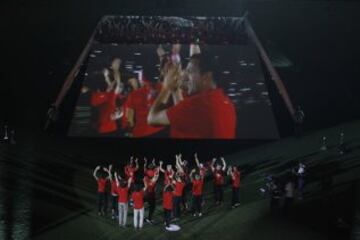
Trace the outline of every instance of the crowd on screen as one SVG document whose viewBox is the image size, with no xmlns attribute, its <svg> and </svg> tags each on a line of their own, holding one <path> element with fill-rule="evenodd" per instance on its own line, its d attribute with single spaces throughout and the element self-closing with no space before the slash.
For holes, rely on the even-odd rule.
<svg viewBox="0 0 360 240">
<path fill-rule="evenodd" d="M 234 104 L 218 85 L 216 59 L 200 49 L 200 45 L 194 44 L 190 45 L 189 62 L 184 67 L 179 53 L 182 46 L 178 44 L 174 44 L 168 53 L 160 44 L 156 50 L 159 61 L 159 77 L 155 81 L 146 75 L 146 69 L 136 76 L 124 77 L 121 58 L 114 58 L 110 66 L 103 70 L 103 89 L 91 89 L 91 96 L 90 105 L 98 110 L 98 117 L 96 123 L 96 131 L 103 136 L 120 136 L 119 132 L 126 132 L 126 136 L 137 138 L 142 137 L 200 138 L 225 139 L 234 139 L 236 134 L 236 113 Z"/>
<path fill-rule="evenodd" d="M 156 206 L 156 202 L 159 198 L 162 205 L 164 216 L 164 223 L 167 230 L 170 228 L 170 222 L 177 221 L 186 213 L 190 213 L 195 217 L 202 217 L 204 204 L 203 196 L 204 184 L 204 180 L 207 175 L 212 175 L 214 188 L 214 200 L 216 205 L 221 205 L 224 201 L 224 192 L 226 176 L 231 179 L 232 195 L 231 204 L 232 208 L 236 208 L 239 204 L 240 171 L 237 166 L 227 166 L 226 162 L 224 158 L 217 159 L 204 163 L 199 160 L 197 154 L 194 155 L 195 163 L 195 168 L 190 168 L 193 164 L 183 159 L 181 154 L 175 156 L 175 168 L 170 164 L 164 166 L 162 161 L 156 163 L 154 158 L 150 163 L 145 157 L 142 170 L 139 164 L 139 160 L 132 157 L 128 163 L 121 169 L 114 170 L 112 166 L 104 167 L 97 166 L 93 173 L 98 185 L 98 215 L 106 215 L 107 210 L 108 196 L 107 189 L 110 188 L 111 206 L 111 217 L 118 220 L 119 226 L 126 227 L 129 206 L 133 208 L 133 223 L 135 229 L 142 229 L 145 221 L 150 224 L 154 224 L 154 213 Z M 148 202 L 147 215 L 145 212 L 144 202 Z"/>
<path fill-rule="evenodd" d="M 138 43 L 193 43 L 201 39 L 202 42 L 209 44 L 238 44 L 246 40 L 245 29 L 241 18 L 220 17 L 214 18 L 208 18 L 190 17 L 186 18 L 178 17 L 141 16 L 124 17 L 118 16 L 113 16 L 104 18 L 99 26 L 96 38 L 102 42 L 108 42 L 127 43 L 131 44 Z"/>
</svg>

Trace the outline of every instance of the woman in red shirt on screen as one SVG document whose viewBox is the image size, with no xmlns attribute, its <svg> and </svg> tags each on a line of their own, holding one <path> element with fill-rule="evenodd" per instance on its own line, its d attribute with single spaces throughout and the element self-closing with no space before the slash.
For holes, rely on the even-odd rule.
<svg viewBox="0 0 360 240">
<path fill-rule="evenodd" d="M 157 133 L 163 129 L 163 127 L 158 127 L 150 126 L 147 122 L 147 118 L 149 110 L 161 89 L 162 85 L 161 83 L 154 83 L 146 79 L 143 79 L 143 86 L 131 92 L 128 96 L 126 103 L 126 114 L 128 122 L 128 126 L 132 129 L 132 137 L 136 138 L 141 137 L 148 137 Z"/>
<path fill-rule="evenodd" d="M 122 117 L 122 113 L 118 107 L 117 109 L 116 100 L 119 98 L 124 98 L 120 95 L 123 89 L 123 83 L 121 82 L 120 71 L 121 60 L 118 58 L 116 58 L 112 61 L 111 70 L 108 70 L 106 67 L 103 71 L 103 73 L 106 85 L 106 90 L 93 92 L 91 96 L 91 106 L 99 108 L 99 115 L 97 123 L 97 129 L 98 133 L 103 134 L 107 134 L 111 133 L 116 132 L 117 128 L 116 120 Z M 111 72 L 113 76 L 113 81 L 111 78 Z"/>
<path fill-rule="evenodd" d="M 101 167 L 99 166 L 97 166 L 94 171 L 93 174 L 94 177 L 97 182 L 98 188 L 97 193 L 98 191 L 98 215 L 105 215 L 107 210 L 107 198 L 106 187 L 107 183 L 109 180 L 109 176 L 107 175 L 108 169 L 104 167 L 102 173 L 101 171 L 99 175 L 98 172 Z"/>
<path fill-rule="evenodd" d="M 236 130 L 236 115 L 235 108 L 232 102 L 216 84 L 215 77 L 217 67 L 214 61 L 214 56 L 202 53 L 192 55 L 184 72 L 179 65 L 171 63 L 164 78 L 163 87 L 155 102 L 150 109 L 148 117 L 148 124 L 155 126 L 170 126 L 170 136 L 173 138 L 207 138 L 234 139 Z M 172 93 L 174 105 L 172 107 L 164 106 L 164 104 Z M 188 97 L 183 98 L 179 86 L 186 86 Z"/>
</svg>

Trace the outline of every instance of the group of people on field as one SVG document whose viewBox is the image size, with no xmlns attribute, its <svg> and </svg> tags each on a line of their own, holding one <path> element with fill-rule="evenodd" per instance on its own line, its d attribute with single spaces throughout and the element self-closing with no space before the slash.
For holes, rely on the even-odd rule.
<svg viewBox="0 0 360 240">
<path fill-rule="evenodd" d="M 192 164 L 182 158 L 182 153 L 175 156 L 175 167 L 168 163 L 165 168 L 162 160 L 157 164 L 154 158 L 150 163 L 145 157 L 142 172 L 140 169 L 138 158 L 131 157 L 129 162 L 121 169 L 115 170 L 111 164 L 109 167 L 103 167 L 97 166 L 94 171 L 93 175 L 97 182 L 98 188 L 98 215 L 106 215 L 108 199 L 108 185 L 110 189 L 112 219 L 118 219 L 120 227 L 126 227 L 129 206 L 133 207 L 133 214 L 134 228 L 139 230 L 143 228 L 144 219 L 148 224 L 154 224 L 153 218 L 157 200 L 160 197 L 164 214 L 164 223 L 168 231 L 170 226 L 170 222 L 179 220 L 184 212 L 190 212 L 195 217 L 201 217 L 203 213 L 203 205 L 204 183 L 205 177 L 209 171 L 213 178 L 215 205 L 222 204 L 225 184 L 225 177 L 230 176 L 232 183 L 232 197 L 231 204 L 232 208 L 239 206 L 240 171 L 237 166 L 227 166 L 224 158 L 214 159 L 206 163 L 201 163 L 196 153 L 194 156 L 195 162 L 195 167 L 191 166 Z M 148 203 L 148 213 L 145 219 L 145 202 Z M 191 192 L 191 209 L 189 206 L 188 199 Z M 158 183 L 160 178 L 162 178 L 163 184 Z M 157 191 L 158 187 L 162 191 Z"/>
</svg>

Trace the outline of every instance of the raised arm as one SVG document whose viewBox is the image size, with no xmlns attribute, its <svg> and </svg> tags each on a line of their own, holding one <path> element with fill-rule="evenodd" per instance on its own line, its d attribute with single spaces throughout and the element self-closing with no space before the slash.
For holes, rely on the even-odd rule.
<svg viewBox="0 0 360 240">
<path fill-rule="evenodd" d="M 106 68 L 103 69 L 103 74 L 105 81 L 107 85 L 107 86 L 111 86 L 112 84 L 110 78 L 110 71 Z"/>
<path fill-rule="evenodd" d="M 230 176 L 232 176 L 232 171 L 231 166 L 229 166 L 227 171 L 227 175 Z"/>
<path fill-rule="evenodd" d="M 152 179 L 152 182 L 155 183 L 156 183 L 159 177 L 159 173 L 156 173 Z"/>
<path fill-rule="evenodd" d="M 184 161 L 182 159 L 182 154 L 180 154 L 178 155 L 179 163 L 181 166 L 184 166 Z"/>
<path fill-rule="evenodd" d="M 144 166 L 143 167 L 145 173 L 147 169 L 147 159 L 148 158 L 144 157 Z"/>
<path fill-rule="evenodd" d="M 112 173 L 112 164 L 110 164 L 107 173 L 108 171 L 108 176 L 111 182 L 113 181 L 112 175 L 111 171 Z"/>
<path fill-rule="evenodd" d="M 212 172 L 216 171 L 215 170 L 214 165 L 216 161 L 216 158 L 213 158 L 213 159 L 210 166 Z"/>
<path fill-rule="evenodd" d="M 167 71 L 167 72 L 164 78 L 163 85 L 163 86 L 159 94 L 150 109 L 148 116 L 147 121 L 149 125 L 167 125 L 171 124 L 166 113 L 166 106 L 162 103 L 166 102 L 167 98 L 168 98 L 170 93 L 171 93 L 177 89 L 179 84 L 178 84 L 181 79 L 181 67 L 178 65 L 171 65 Z"/>
<path fill-rule="evenodd" d="M 135 170 L 136 172 L 139 168 L 138 158 L 136 158 L 135 160 L 136 168 L 135 166 Z"/>
<path fill-rule="evenodd" d="M 119 185 L 119 181 L 118 176 L 116 170 L 114 174 L 116 185 L 118 188 L 120 184 Z"/>
<path fill-rule="evenodd" d="M 165 173 L 165 171 L 162 166 L 163 166 L 163 161 L 160 161 L 159 166 L 159 170 L 163 173 Z"/>
<path fill-rule="evenodd" d="M 96 181 L 98 180 L 97 173 L 100 168 L 100 166 L 98 166 L 94 169 L 93 174 L 93 175 Z"/>
<path fill-rule="evenodd" d="M 194 155 L 194 156 L 197 167 L 200 168 L 200 163 L 196 152 Z"/>
<path fill-rule="evenodd" d="M 143 191 L 145 192 L 147 189 L 147 183 L 145 179 L 143 179 L 144 185 Z"/>
<path fill-rule="evenodd" d="M 180 160 L 181 156 L 180 158 L 181 155 L 175 155 L 176 159 L 176 164 L 177 168 L 180 172 L 184 172 L 181 162 L 181 158 Z"/>
<path fill-rule="evenodd" d="M 222 157 L 221 156 L 221 160 L 223 164 L 222 171 L 225 171 L 226 169 L 226 163 L 224 158 Z"/>
<path fill-rule="evenodd" d="M 121 59 L 119 59 L 119 69 L 113 69 L 114 73 L 114 79 L 116 82 L 115 93 L 117 93 L 117 94 L 121 92 L 123 87 L 123 85 L 121 81 L 121 75 L 120 71 Z"/>
<path fill-rule="evenodd" d="M 107 179 L 110 179 L 111 181 L 111 173 L 108 168 L 104 167 L 103 166 L 103 170 L 107 173 L 108 173 Z"/>
<path fill-rule="evenodd" d="M 194 177 L 193 179 L 193 174 L 194 174 L 196 170 L 194 169 L 193 168 L 189 175 L 191 181 L 193 181 Z"/>
</svg>

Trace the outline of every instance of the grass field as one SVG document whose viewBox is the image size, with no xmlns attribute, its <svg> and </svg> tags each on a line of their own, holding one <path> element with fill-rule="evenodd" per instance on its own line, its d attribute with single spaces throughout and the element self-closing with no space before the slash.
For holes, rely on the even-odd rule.
<svg viewBox="0 0 360 240">
<path fill-rule="evenodd" d="M 83 166 L 80 161 L 63 161 L 70 157 L 65 154 L 55 156 L 53 150 L 43 151 L 40 156 L 33 155 L 32 158 L 42 159 L 35 164 L 22 162 L 13 164 L 18 168 L 8 175 L 20 176 L 12 190 L 24 195 L 25 200 L 31 194 L 31 215 L 21 218 L 25 227 L 27 222 L 31 223 L 26 233 L 33 239 L 197 239 L 331 239 L 331 221 L 340 216 L 344 217 L 344 212 L 353 206 L 351 188 L 360 175 L 360 130 L 360 122 L 357 121 L 329 129 L 310 133 L 300 138 L 288 138 L 243 151 L 226 157 L 229 163 L 240 165 L 242 172 L 242 183 L 240 193 L 241 206 L 235 209 L 230 209 L 230 185 L 225 190 L 225 202 L 220 206 L 215 207 L 211 187 L 211 179 L 207 182 L 205 190 L 205 205 L 204 214 L 200 219 L 185 214 L 178 223 L 182 230 L 175 233 L 166 232 L 163 225 L 163 215 L 161 205 L 157 206 L 155 217 L 156 224 L 152 226 L 145 223 L 143 230 L 135 231 L 132 226 L 132 211 L 129 212 L 127 229 L 119 228 L 115 220 L 97 216 L 96 205 L 96 184 L 91 175 L 91 169 Z M 264 176 L 269 174 L 280 175 L 297 165 L 300 160 L 306 163 L 308 174 L 306 180 L 305 199 L 296 201 L 292 211 L 286 214 L 271 214 L 269 210 L 269 200 L 260 195 L 258 190 L 264 183 Z M 349 150 L 346 155 L 340 156 L 336 149 L 340 131 L 344 131 Z M 321 136 L 328 136 L 328 150 L 324 152 L 319 151 Z M 2 151 L 4 160 L 10 161 L 13 151 Z M 27 209 L 23 200 L 19 215 Z M 30 155 L 25 152 L 23 157 Z M 46 170 L 50 164 L 51 170 Z M 13 209 L 19 209 L 18 204 Z"/>
</svg>

